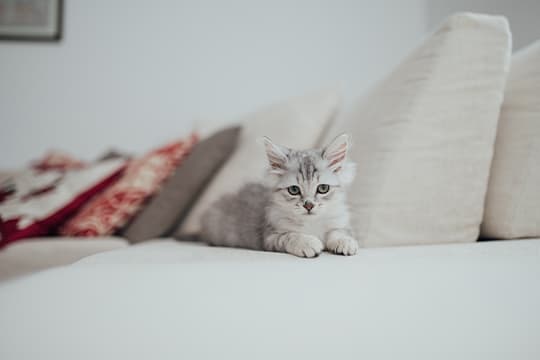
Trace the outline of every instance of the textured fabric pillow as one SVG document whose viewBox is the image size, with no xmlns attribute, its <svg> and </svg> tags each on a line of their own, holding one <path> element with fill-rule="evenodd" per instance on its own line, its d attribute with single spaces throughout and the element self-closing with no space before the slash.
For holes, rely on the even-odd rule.
<svg viewBox="0 0 540 360">
<path fill-rule="evenodd" d="M 64 152 L 54 150 L 47 153 L 43 158 L 36 162 L 32 164 L 32 168 L 39 170 L 45 171 L 50 170 L 63 170 L 78 169 L 82 168 L 86 165 L 81 161 Z"/>
<path fill-rule="evenodd" d="M 350 190 L 352 221 L 360 241 L 366 246 L 379 246 L 466 242 L 477 241 L 482 214 L 498 119 L 511 51 L 511 37 L 506 19 L 502 17 L 464 13 L 452 16 L 366 97 L 356 107 L 338 126 L 337 130 L 351 132 L 354 144 L 350 154 L 357 165 L 357 176 Z"/>
<path fill-rule="evenodd" d="M 326 91 L 321 93 L 313 94 L 272 105 L 242 118 L 236 122 L 242 125 L 242 130 L 237 149 L 225 165 L 218 173 L 192 209 L 176 234 L 193 234 L 198 232 L 200 228 L 200 216 L 212 203 L 226 193 L 233 192 L 248 181 L 260 179 L 263 174 L 266 164 L 263 151 L 256 140 L 263 136 L 267 136 L 279 143 L 296 148 L 309 148 L 315 146 L 328 123 L 334 116 L 338 110 L 340 102 L 340 97 L 335 91 Z"/>
<path fill-rule="evenodd" d="M 514 55 L 505 92 L 505 96 L 498 127 L 498 131 L 485 208 L 484 221 L 481 231 L 484 237 L 507 239 L 529 237 L 540 237 L 540 40 L 532 45 Z"/>
<path fill-rule="evenodd" d="M 61 229 L 61 234 L 67 236 L 97 236 L 110 235 L 127 223 L 143 205 L 144 201 L 158 190 L 161 184 L 174 170 L 189 152 L 197 140 L 197 136 L 193 135 L 185 141 L 177 141 L 157 149 L 140 158 L 131 161 L 121 178 L 112 186 L 89 202 L 71 219 Z"/>
<path fill-rule="evenodd" d="M 20 239 L 45 235 L 49 234 L 73 214 L 92 197 L 114 183 L 125 165 L 124 160 L 111 160 L 89 165 L 77 165 L 76 169 L 65 170 L 70 166 L 62 166 L 58 160 L 47 171 L 45 166 L 39 166 L 41 170 L 32 169 L 20 172 L 4 181 L 0 188 L 0 247 Z"/>
<path fill-rule="evenodd" d="M 121 159 L 128 160 L 132 158 L 132 155 L 124 152 L 113 149 L 112 149 L 105 152 L 100 156 L 97 159 L 97 161 L 101 161 L 113 159 Z"/>
<path fill-rule="evenodd" d="M 215 173 L 228 158 L 236 147 L 241 127 L 231 127 L 218 132 L 196 145 L 191 153 L 183 163 L 178 167 L 173 175 L 166 181 L 158 194 L 152 199 L 134 219 L 121 233 L 125 237 L 132 243 L 138 242 L 157 237 L 168 235 L 181 218 L 185 215 Z"/>
</svg>

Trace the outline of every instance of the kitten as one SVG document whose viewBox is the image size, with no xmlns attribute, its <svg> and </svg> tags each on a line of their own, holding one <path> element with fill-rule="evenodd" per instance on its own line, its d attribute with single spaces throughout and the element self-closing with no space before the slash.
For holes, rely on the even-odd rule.
<svg viewBox="0 0 540 360">
<path fill-rule="evenodd" d="M 265 183 L 251 183 L 244 186 L 235 195 L 227 195 L 218 200 L 203 216 L 201 238 L 210 245 L 234 247 L 289 253 L 301 257 L 316 257 L 324 250 L 337 254 L 354 255 L 358 249 L 358 242 L 353 238 L 350 228 L 345 189 L 354 177 L 354 165 L 347 161 L 347 152 L 349 145 L 349 137 L 344 134 L 335 139 L 327 146 L 321 149 L 298 151 L 275 144 L 268 138 L 263 139 L 269 164 Z"/>
</svg>

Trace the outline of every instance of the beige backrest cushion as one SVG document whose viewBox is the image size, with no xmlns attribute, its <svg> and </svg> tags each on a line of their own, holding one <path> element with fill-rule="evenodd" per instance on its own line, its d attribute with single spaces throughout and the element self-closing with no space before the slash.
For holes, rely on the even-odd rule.
<svg viewBox="0 0 540 360">
<path fill-rule="evenodd" d="M 507 239 L 529 237 L 540 237 L 540 40 L 515 54 L 512 59 L 511 68 L 505 92 L 505 97 L 499 121 L 495 151 L 487 194 L 482 236 L 492 238 Z"/>
<path fill-rule="evenodd" d="M 198 233 L 200 226 L 200 217 L 211 204 L 225 194 L 233 192 L 249 181 L 260 181 L 267 164 L 262 146 L 257 143 L 257 139 L 263 136 L 268 136 L 278 143 L 297 149 L 313 148 L 318 142 L 329 121 L 332 120 L 339 108 L 341 98 L 336 91 L 324 91 L 295 98 L 269 106 L 242 117 L 234 123 L 242 125 L 242 131 L 237 148 L 226 163 L 217 174 L 197 202 L 179 229 L 174 233 L 177 235 Z"/>
<path fill-rule="evenodd" d="M 476 242 L 483 213 L 484 202 L 498 119 L 511 54 L 511 37 L 507 21 L 504 17 L 463 13 L 450 17 L 367 96 L 358 102 L 355 108 L 337 127 L 330 136 L 342 131 L 351 132 L 354 144 L 350 155 L 357 164 L 357 177 L 350 191 L 353 226 L 364 246 L 379 246 L 466 242 Z"/>
</svg>

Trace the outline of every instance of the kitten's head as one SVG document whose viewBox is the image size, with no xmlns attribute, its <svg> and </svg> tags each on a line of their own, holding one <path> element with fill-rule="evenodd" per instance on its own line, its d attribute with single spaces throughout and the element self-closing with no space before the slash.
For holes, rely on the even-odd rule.
<svg viewBox="0 0 540 360">
<path fill-rule="evenodd" d="M 352 182 L 354 175 L 354 164 L 347 161 L 347 154 L 349 147 L 349 136 L 344 134 L 337 137 L 329 144 L 321 149 L 303 150 L 295 150 L 275 144 L 268 138 L 263 139 L 269 164 L 268 173 L 268 180 L 273 189 L 273 203 L 280 206 L 280 210 L 299 215 L 322 215 L 337 205 L 342 205 L 345 201 L 345 187 Z"/>
</svg>

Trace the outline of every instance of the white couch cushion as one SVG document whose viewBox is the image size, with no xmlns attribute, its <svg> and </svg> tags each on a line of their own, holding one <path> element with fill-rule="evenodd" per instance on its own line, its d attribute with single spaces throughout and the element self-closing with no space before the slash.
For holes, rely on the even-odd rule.
<svg viewBox="0 0 540 360">
<path fill-rule="evenodd" d="M 245 116 L 235 123 L 242 124 L 242 131 L 237 148 L 228 161 L 211 182 L 176 233 L 197 233 L 200 228 L 200 218 L 203 212 L 215 201 L 225 194 L 236 191 L 240 186 L 251 180 L 260 180 L 266 166 L 263 148 L 257 144 L 257 139 L 263 136 L 267 136 L 279 143 L 293 148 L 302 149 L 315 146 L 320 139 L 323 131 L 339 109 L 340 97 L 335 91 L 320 92 L 269 106 L 254 113 Z"/>
<path fill-rule="evenodd" d="M 498 127 L 498 131 L 487 196 L 482 235 L 486 237 L 504 239 L 540 236 L 540 40 L 527 48 L 520 51 L 513 56 L 502 109 Z"/>
<path fill-rule="evenodd" d="M 540 289 L 538 282 L 540 271 L 540 240 L 528 240 L 430 246 L 362 249 L 357 256 L 343 257 L 324 253 L 318 259 L 308 260 L 284 254 L 215 248 L 194 244 L 163 242 L 143 244 L 93 256 L 71 266 L 44 272 L 0 286 L 0 353 L 2 360 L 23 359 L 292 359 L 535 359 L 540 358 L 538 339 L 540 332 Z"/>
<path fill-rule="evenodd" d="M 0 251 L 0 281 L 2 281 L 53 267 L 70 264 L 86 256 L 92 255 L 101 252 L 128 246 L 127 241 L 120 238 L 108 237 L 84 239 L 79 238 L 45 237 L 43 238 L 34 238 L 17 242 Z"/>
<path fill-rule="evenodd" d="M 510 34 L 506 18 L 465 13 L 452 16 L 366 97 L 359 102 L 353 111 L 338 124 L 334 133 L 344 131 L 352 132 L 354 144 L 351 155 L 358 166 L 356 179 L 350 192 L 354 225 L 361 241 L 366 246 L 382 246 L 476 241 L 479 232 L 499 112 L 502 101 L 511 48 Z"/>
</svg>

